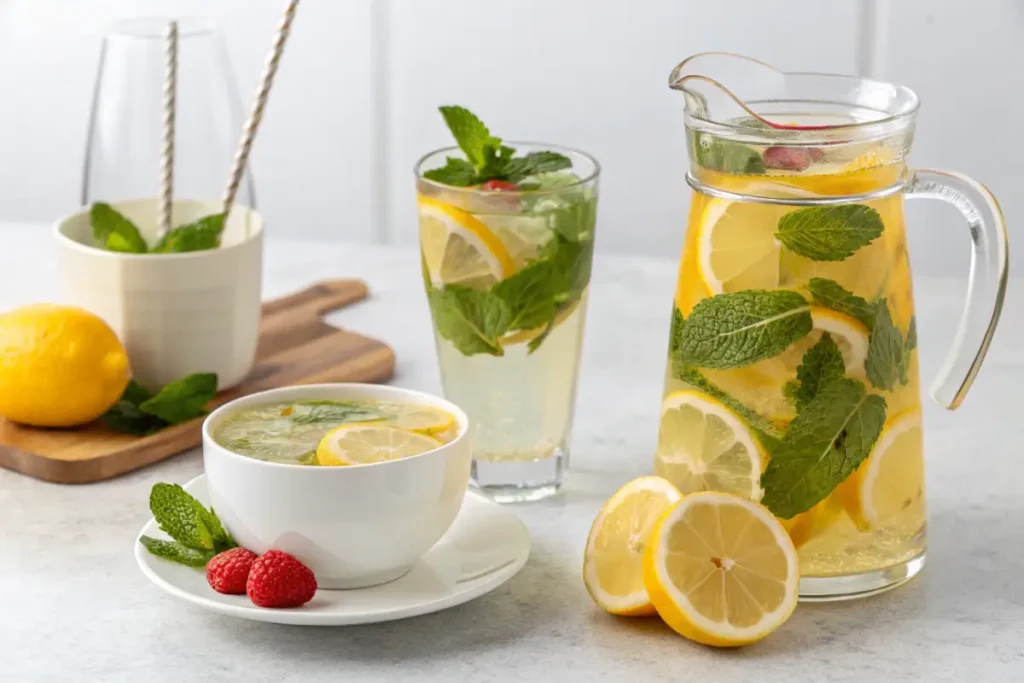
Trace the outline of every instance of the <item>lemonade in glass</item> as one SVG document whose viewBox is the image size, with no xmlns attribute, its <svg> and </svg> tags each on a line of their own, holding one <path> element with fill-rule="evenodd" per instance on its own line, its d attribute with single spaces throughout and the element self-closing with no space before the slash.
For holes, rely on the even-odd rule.
<svg viewBox="0 0 1024 683">
<path fill-rule="evenodd" d="M 534 500 L 554 493 L 561 485 L 569 454 L 569 443 L 594 244 L 598 164 L 584 153 L 553 146 L 503 142 L 492 136 L 480 120 L 461 107 L 442 107 L 442 112 L 460 146 L 429 153 L 417 164 L 417 196 L 423 276 L 432 317 L 444 393 L 469 414 L 474 453 L 473 484 L 500 501 Z"/>
</svg>

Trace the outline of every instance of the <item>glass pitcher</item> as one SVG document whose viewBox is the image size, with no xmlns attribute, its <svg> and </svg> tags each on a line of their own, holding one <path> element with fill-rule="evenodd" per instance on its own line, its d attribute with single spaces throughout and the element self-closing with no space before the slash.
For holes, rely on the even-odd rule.
<svg viewBox="0 0 1024 683">
<path fill-rule="evenodd" d="M 670 85 L 685 96 L 692 201 L 675 294 L 655 470 L 685 492 L 716 489 L 759 500 L 784 524 L 800 554 L 802 599 L 825 600 L 868 595 L 897 585 L 921 571 L 926 553 L 923 448 L 915 315 L 903 212 L 903 198 L 935 198 L 955 205 L 965 216 L 973 244 L 965 309 L 949 357 L 930 391 L 935 401 L 952 410 L 961 403 L 978 371 L 997 324 L 1007 280 L 1007 233 L 998 204 L 986 187 L 958 173 L 907 168 L 919 98 L 906 87 L 848 76 L 781 72 L 759 61 L 724 53 L 704 53 L 686 59 L 671 72 Z"/>
</svg>

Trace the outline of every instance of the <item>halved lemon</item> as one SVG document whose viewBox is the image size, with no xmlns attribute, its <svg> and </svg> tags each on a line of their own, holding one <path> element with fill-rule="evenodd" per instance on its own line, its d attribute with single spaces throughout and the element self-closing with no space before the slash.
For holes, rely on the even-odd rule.
<svg viewBox="0 0 1024 683">
<path fill-rule="evenodd" d="M 369 422 L 342 425 L 328 432 L 321 440 L 316 450 L 316 459 L 319 465 L 330 466 L 343 466 L 367 464 L 399 459 L 424 453 L 443 445 L 441 441 L 431 436 L 408 430 L 382 424 Z"/>
<path fill-rule="evenodd" d="M 401 410 L 394 418 L 390 420 L 390 424 L 399 428 L 423 433 L 432 436 L 439 436 L 452 431 L 456 426 L 455 417 L 443 410 L 423 405 L 415 405 Z"/>
<path fill-rule="evenodd" d="M 603 609 L 613 614 L 639 616 L 656 614 L 643 585 L 642 557 L 649 536 L 661 514 L 682 497 L 679 491 L 664 478 L 653 476 L 644 476 L 630 482 L 618 490 L 601 508 L 591 527 L 585 548 L 583 572 L 584 583 L 593 600 Z"/>
<path fill-rule="evenodd" d="M 486 289 L 512 274 L 516 269 L 514 261 L 505 246 L 495 233 L 482 222 L 466 211 L 432 198 L 421 195 L 418 200 L 421 246 L 424 264 L 431 282 L 435 287 L 451 284 L 456 284 L 479 289 Z"/>
<path fill-rule="evenodd" d="M 913 525 L 924 519 L 924 500 L 923 496 L 924 478 L 923 439 L 920 411 L 913 409 L 896 415 L 887 422 L 868 458 L 840 487 L 839 494 L 851 518 L 860 529 L 871 529 L 885 525 L 904 515 Z"/>
<path fill-rule="evenodd" d="M 644 557 L 644 583 L 652 603 L 663 620 L 678 633 L 692 640 L 712 646 L 731 647 L 752 643 L 768 635 L 788 619 L 797 604 L 799 579 L 797 552 L 786 530 L 770 512 L 758 503 L 718 492 L 703 492 L 685 496 L 662 516 L 651 535 Z"/>
<path fill-rule="evenodd" d="M 698 391 L 682 390 L 669 394 L 662 403 L 655 472 L 669 480 L 684 494 L 700 491 L 721 491 L 759 501 L 763 494 L 759 481 L 764 467 L 762 454 L 754 436 L 743 420 L 724 404 Z"/>
</svg>

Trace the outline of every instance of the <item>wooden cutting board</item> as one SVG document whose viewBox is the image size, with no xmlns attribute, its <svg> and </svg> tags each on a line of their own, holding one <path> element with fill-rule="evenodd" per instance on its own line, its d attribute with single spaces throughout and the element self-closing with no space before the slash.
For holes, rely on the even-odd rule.
<svg viewBox="0 0 1024 683">
<path fill-rule="evenodd" d="M 322 319 L 323 315 L 365 298 L 368 292 L 364 283 L 356 280 L 323 281 L 301 291 L 263 304 L 260 340 L 254 369 L 242 385 L 220 393 L 211 404 L 211 408 L 243 395 L 281 386 L 327 382 L 381 382 L 393 376 L 395 359 L 392 349 L 381 342 L 327 325 Z M 100 422 L 73 429 L 41 429 L 18 425 L 0 417 L 0 466 L 43 480 L 60 483 L 86 483 L 108 479 L 153 463 L 198 446 L 201 442 L 201 418 L 167 428 L 149 436 L 141 437 L 115 432 Z"/>
</svg>

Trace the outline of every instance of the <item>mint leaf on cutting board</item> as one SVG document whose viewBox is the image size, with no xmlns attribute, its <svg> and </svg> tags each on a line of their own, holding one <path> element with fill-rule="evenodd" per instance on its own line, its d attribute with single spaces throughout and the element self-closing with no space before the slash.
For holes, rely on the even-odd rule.
<svg viewBox="0 0 1024 683">
<path fill-rule="evenodd" d="M 133 222 L 113 208 L 109 203 L 97 202 L 90 207 L 90 222 L 93 234 L 94 245 L 102 249 L 125 253 L 144 253 L 148 252 L 148 247 L 140 232 Z"/>
<path fill-rule="evenodd" d="M 139 406 L 141 412 L 161 419 L 167 424 L 177 424 L 204 415 L 206 404 L 216 395 L 218 380 L 216 373 L 197 373 L 168 384 L 155 395 L 143 401 Z"/>
<path fill-rule="evenodd" d="M 845 376 L 845 364 L 839 347 L 828 333 L 824 333 L 819 341 L 805 353 L 801 362 L 797 369 L 797 378 L 795 382 L 787 384 L 786 391 L 798 412 L 802 411 L 817 395 L 820 390 L 835 380 Z"/>
<path fill-rule="evenodd" d="M 859 204 L 840 205 L 797 209 L 786 214 L 779 220 L 776 237 L 788 250 L 816 261 L 842 261 L 881 235 L 885 227 L 878 211 L 871 207 Z"/>
<path fill-rule="evenodd" d="M 807 285 L 814 303 L 850 316 L 861 322 L 869 331 L 874 327 L 875 307 L 863 298 L 850 292 L 834 281 L 822 278 L 811 278 Z"/>
<path fill-rule="evenodd" d="M 153 248 L 152 253 L 182 253 L 214 249 L 220 247 L 220 238 L 224 228 L 225 214 L 221 213 L 201 218 L 191 223 L 174 228 L 166 233 Z"/>
<path fill-rule="evenodd" d="M 431 288 L 428 292 L 428 298 L 435 326 L 439 334 L 450 342 L 464 355 L 473 355 L 483 353 L 496 356 L 504 356 L 504 351 L 498 340 L 507 330 L 513 313 L 506 302 L 489 291 L 480 291 L 457 285 L 448 285 L 442 288 Z"/>
<path fill-rule="evenodd" d="M 152 554 L 180 564 L 196 568 L 204 568 L 209 561 L 214 556 L 214 552 L 209 550 L 198 550 L 187 547 L 175 541 L 167 541 L 146 536 L 140 536 L 140 543 Z"/>
<path fill-rule="evenodd" d="M 102 420 L 114 430 L 139 436 L 151 434 L 166 426 L 166 422 L 155 416 L 142 412 L 139 407 L 143 403 L 152 397 L 151 393 L 135 380 L 131 380 L 119 400 L 102 416 Z"/>
<path fill-rule="evenodd" d="M 867 458 L 884 425 L 886 414 L 886 402 L 881 396 L 867 393 L 862 383 L 846 378 L 833 381 L 821 389 L 790 424 L 786 435 L 775 451 L 760 482 L 765 494 L 761 502 L 776 516 L 787 520 L 809 509 L 825 498 Z"/>
<path fill-rule="evenodd" d="M 808 334 L 813 326 L 808 303 L 799 293 L 788 291 L 747 290 L 740 292 L 716 295 L 698 302 L 683 326 L 678 347 L 680 361 L 684 366 L 723 369 L 739 367 L 778 355 L 791 344 Z"/>
</svg>

